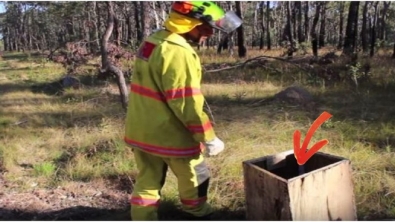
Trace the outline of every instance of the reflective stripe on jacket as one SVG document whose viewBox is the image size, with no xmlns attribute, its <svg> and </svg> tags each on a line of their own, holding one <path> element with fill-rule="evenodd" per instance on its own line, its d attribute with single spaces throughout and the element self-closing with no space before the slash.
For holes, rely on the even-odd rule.
<svg viewBox="0 0 395 222">
<path fill-rule="evenodd" d="M 200 59 L 194 50 L 182 36 L 162 30 L 150 36 L 140 47 L 136 56 L 131 84 L 125 132 L 125 143 L 150 153 L 165 157 L 182 157 L 193 156 L 201 153 L 203 146 L 201 142 L 209 141 L 215 139 L 215 134 L 209 118 L 203 110 L 204 98 L 200 90 L 202 77 Z"/>
</svg>

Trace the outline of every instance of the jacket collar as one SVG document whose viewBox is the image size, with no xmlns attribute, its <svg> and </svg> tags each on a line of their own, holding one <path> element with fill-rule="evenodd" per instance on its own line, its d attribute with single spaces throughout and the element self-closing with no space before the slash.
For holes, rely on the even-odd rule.
<svg viewBox="0 0 395 222">
<path fill-rule="evenodd" d="M 166 41 L 171 42 L 175 44 L 179 45 L 192 51 L 192 52 L 196 52 L 195 51 L 185 38 L 180 35 L 179 34 L 170 32 L 166 30 L 159 30 L 154 36 L 154 38 L 160 39 Z"/>
</svg>

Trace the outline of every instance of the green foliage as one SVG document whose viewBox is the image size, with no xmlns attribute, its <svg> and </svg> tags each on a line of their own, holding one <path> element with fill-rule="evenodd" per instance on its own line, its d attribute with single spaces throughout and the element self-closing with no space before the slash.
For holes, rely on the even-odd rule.
<svg viewBox="0 0 395 222">
<path fill-rule="evenodd" d="M 37 164 L 33 166 L 34 171 L 36 175 L 40 176 L 49 177 L 53 175 L 55 173 L 56 167 L 52 162 L 45 162 L 43 163 Z"/>
<path fill-rule="evenodd" d="M 300 54 L 305 55 L 309 54 L 309 50 L 311 49 L 311 43 L 309 42 L 304 42 L 300 43 L 297 43 L 297 47 L 302 53 Z"/>
<path fill-rule="evenodd" d="M 362 62 L 356 62 L 355 65 L 347 64 L 345 65 L 348 70 L 347 75 L 347 77 L 351 79 L 355 85 L 357 88 L 358 86 L 358 80 L 362 78 L 369 78 L 371 73 L 366 71 L 362 69 L 363 67 L 361 63 Z"/>
</svg>

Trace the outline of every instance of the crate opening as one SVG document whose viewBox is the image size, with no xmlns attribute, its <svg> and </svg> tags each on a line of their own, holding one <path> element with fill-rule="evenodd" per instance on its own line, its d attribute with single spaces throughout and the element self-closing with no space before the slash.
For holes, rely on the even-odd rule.
<svg viewBox="0 0 395 222">
<path fill-rule="evenodd" d="M 282 153 L 268 157 L 269 158 L 264 158 L 259 161 L 254 162 L 253 164 L 274 174 L 284 179 L 288 180 L 293 178 L 299 176 L 299 166 L 297 162 L 293 153 L 285 152 L 287 153 Z M 304 174 L 308 173 L 315 170 L 322 168 L 335 163 L 342 161 L 344 159 L 335 156 L 319 153 L 315 153 L 304 165 Z"/>
</svg>

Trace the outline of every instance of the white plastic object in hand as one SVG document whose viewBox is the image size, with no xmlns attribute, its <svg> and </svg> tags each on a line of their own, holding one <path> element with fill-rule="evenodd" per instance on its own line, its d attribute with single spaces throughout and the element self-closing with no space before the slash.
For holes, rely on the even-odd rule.
<svg viewBox="0 0 395 222">
<path fill-rule="evenodd" d="M 204 144 L 206 148 L 206 153 L 210 156 L 214 156 L 218 154 L 224 150 L 224 144 L 220 139 L 216 137 L 214 140 L 207 142 L 204 143 Z"/>
</svg>

